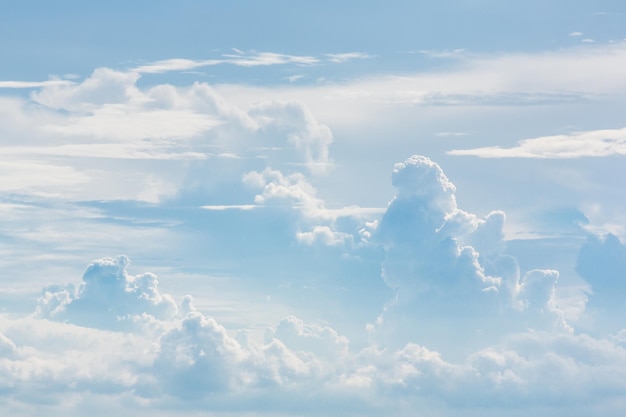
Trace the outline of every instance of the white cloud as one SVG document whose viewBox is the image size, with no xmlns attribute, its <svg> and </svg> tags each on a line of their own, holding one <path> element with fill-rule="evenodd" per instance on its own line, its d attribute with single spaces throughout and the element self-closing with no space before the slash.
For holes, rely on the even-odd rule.
<svg viewBox="0 0 626 417">
<path fill-rule="evenodd" d="M 297 85 L 276 89 L 243 86 L 230 84 L 216 86 L 217 90 L 242 103 L 254 102 L 257 97 L 270 95 L 283 99 L 298 99 L 306 102 L 318 118 L 333 126 L 381 123 L 388 119 L 397 121 L 398 111 L 408 106 L 493 106 L 541 105 L 620 96 L 626 89 L 626 80 L 620 70 L 626 63 L 626 42 L 618 42 L 611 44 L 587 44 L 570 48 L 534 53 L 520 53 L 480 54 L 454 51 L 457 58 L 448 69 L 437 71 L 427 70 L 399 76 L 388 74 L 363 77 L 352 81 L 311 86 Z M 410 112 L 408 117 L 415 117 L 415 113 Z"/>
<path fill-rule="evenodd" d="M 175 58 L 173 59 L 160 60 L 151 63 L 135 67 L 130 71 L 145 74 L 163 73 L 173 71 L 185 71 L 208 66 L 217 65 L 224 62 L 223 60 L 196 60 Z"/>
<path fill-rule="evenodd" d="M 305 232 L 298 232 L 296 235 L 297 240 L 306 244 L 311 245 L 317 242 L 321 242 L 325 245 L 332 246 L 341 245 L 352 240 L 354 238 L 351 234 L 339 232 L 331 229 L 329 226 L 315 226 L 311 231 Z"/>
<path fill-rule="evenodd" d="M 80 83 L 74 83 L 59 85 L 49 85 L 31 94 L 33 100 L 50 108 L 74 111 L 87 111 L 105 104 L 125 103 L 134 100 L 141 100 L 141 95 L 135 84 L 139 78 L 139 74 L 122 72 L 104 68 L 97 68 L 87 79 Z"/>
<path fill-rule="evenodd" d="M 312 353 L 319 357 L 324 358 L 333 362 L 340 361 L 342 357 L 348 354 L 349 341 L 346 337 L 338 334 L 337 331 L 330 327 L 317 324 L 306 323 L 302 320 L 294 316 L 289 316 L 279 322 L 275 330 L 266 335 L 267 342 L 271 342 L 271 339 L 278 339 L 290 349 L 295 351 Z"/>
<path fill-rule="evenodd" d="M 226 330 L 212 319 L 205 317 L 199 313 L 190 313 L 182 320 L 178 326 L 164 334 L 159 341 L 158 353 L 153 364 L 153 370 L 170 394 L 186 398 L 195 398 L 203 396 L 215 391 L 226 391 L 236 388 L 237 384 L 245 383 L 241 380 L 245 377 L 234 369 L 245 359 L 246 354 L 238 343 L 226 334 Z"/>
<path fill-rule="evenodd" d="M 448 154 L 462 156 L 476 156 L 486 158 L 539 158 L 556 159 L 590 157 L 601 157 L 626 154 L 626 128 L 576 132 L 566 135 L 546 136 L 522 140 L 517 147 L 505 148 L 497 146 L 460 150 L 460 149 L 449 151 Z"/>
<path fill-rule="evenodd" d="M 55 285 L 44 289 L 38 303 L 36 315 L 38 317 L 71 322 L 88 327 L 114 329 L 134 326 L 139 321 L 159 319 L 164 320 L 174 318 L 178 312 L 178 307 L 170 295 L 159 293 L 157 276 L 149 272 L 132 277 L 125 269 L 131 261 L 124 255 L 114 258 L 104 258 L 93 261 L 86 269 L 80 285 L 77 289 L 71 284 L 63 286 Z"/>
<path fill-rule="evenodd" d="M 0 181 L 0 190 L 6 192 L 25 193 L 42 196 L 47 196 L 51 197 L 60 195 L 59 189 L 65 189 L 69 187 L 81 185 L 86 183 L 90 180 L 87 175 L 71 167 L 48 163 L 44 163 L 29 158 L 16 161 L 4 161 L 0 162 L 0 178 L 6 179 L 6 181 Z"/>
<path fill-rule="evenodd" d="M 187 71 L 199 68 L 224 64 L 246 67 L 251 67 L 292 64 L 301 65 L 310 65 L 318 63 L 320 59 L 310 56 L 292 55 L 268 52 L 255 52 L 257 51 L 246 52 L 234 49 L 235 54 L 223 54 L 221 58 L 215 59 L 200 60 L 184 59 L 170 59 L 157 61 L 132 68 L 130 72 L 149 74 L 169 72 L 172 71 Z"/>
<path fill-rule="evenodd" d="M 52 80 L 28 82 L 30 81 L 0 81 L 0 88 L 11 89 L 30 89 L 46 87 L 55 86 L 69 86 L 73 84 L 71 81 L 65 80 L 58 80 L 54 79 Z"/>
<path fill-rule="evenodd" d="M 326 54 L 326 56 L 330 62 L 337 63 L 342 63 L 357 59 L 366 59 L 374 57 L 369 54 L 361 52 L 347 52 L 349 53 L 344 53 Z"/>
<path fill-rule="evenodd" d="M 409 342 L 394 350 L 370 346 L 358 351 L 352 350 L 348 339 L 330 326 L 306 322 L 294 316 L 283 318 L 274 329 L 267 329 L 265 342 L 238 335 L 193 308 L 191 296 L 183 301 L 186 316 L 180 319 L 168 313 L 169 321 L 162 326 L 152 328 L 150 322 L 140 321 L 132 333 L 101 330 L 98 321 L 85 321 L 83 327 L 33 318 L 11 319 L 0 317 L 0 387 L 6 394 L 1 402 L 5 406 L 8 396 L 23 409 L 37 409 L 36 397 L 67 410 L 57 392 L 102 401 L 102 410 L 109 410 L 123 398 L 125 410 L 141 412 L 168 406 L 171 411 L 184 405 L 185 412 L 230 410 L 235 415 L 249 415 L 260 410 L 278 415 L 289 415 L 294 404 L 306 404 L 310 415 L 325 415 L 341 406 L 343 415 L 379 415 L 381 409 L 400 415 L 409 415 L 418 405 L 427 412 L 451 415 L 483 415 L 485 404 L 489 404 L 490 413 L 503 414 L 512 407 L 527 413 L 541 406 L 547 414 L 557 410 L 589 414 L 604 404 L 605 415 L 618 417 L 622 410 L 620 400 L 624 394 L 623 380 L 626 374 L 626 355 L 620 334 L 611 339 L 595 338 L 585 335 L 532 331 L 510 334 L 495 343 L 490 339 L 483 339 L 480 347 L 458 360 L 449 360 L 441 352 L 426 345 Z M 126 259 L 105 259 L 93 262 L 86 272 L 85 285 L 95 284 L 83 293 L 91 311 L 109 312 L 123 306 L 123 311 L 143 311 L 154 307 L 158 292 L 155 281 L 142 276 L 132 277 L 125 273 Z M 525 308 L 540 310 L 553 295 L 556 273 L 552 271 L 535 271 L 519 284 L 519 293 L 526 301 Z M 72 298 L 71 291 L 64 295 L 60 287 L 49 293 L 57 296 L 57 308 Z M 413 326 L 425 323 L 419 315 L 406 325 Z M 459 331 L 458 324 L 448 332 Z M 123 296 L 118 287 L 129 293 Z"/>
<path fill-rule="evenodd" d="M 385 248 L 385 258 L 382 264 L 382 278 L 395 293 L 375 322 L 368 327 L 378 343 L 396 346 L 414 341 L 427 342 L 440 349 L 459 355 L 459 346 L 450 345 L 450 340 L 463 340 L 466 347 L 479 345 L 481 338 L 492 332 L 512 332 L 527 328 L 546 329 L 553 331 L 572 331 L 571 326 L 563 319 L 566 315 L 558 305 L 556 295 L 557 270 L 531 270 L 521 276 L 516 259 L 506 254 L 503 229 L 506 215 L 500 211 L 495 211 L 482 218 L 458 209 L 455 196 L 456 188 L 437 164 L 428 158 L 415 155 L 394 167 L 392 181 L 398 191 L 373 234 L 374 240 Z M 406 325 L 417 317 L 434 321 L 432 326 L 411 328 Z M 451 325 L 449 321 L 453 317 L 464 322 L 449 333 L 443 333 L 437 328 Z"/>
<path fill-rule="evenodd" d="M 315 119 L 309 109 L 301 103 L 293 101 L 262 101 L 249 108 L 242 108 L 227 101 L 206 84 L 196 83 L 191 86 L 179 88 L 163 84 L 141 89 L 137 84 L 140 74 L 99 68 L 81 83 L 46 86 L 31 94 L 31 100 L 6 99 L 1 102 L 7 122 L 3 127 L 11 137 L 24 137 L 24 141 L 14 141 L 0 147 L 5 166 L 13 171 L 12 180 L 4 182 L 14 193 L 38 193 L 45 188 L 48 194 L 65 198 L 136 199 L 155 201 L 178 194 L 194 184 L 193 178 L 227 165 L 230 170 L 237 169 L 222 182 L 239 182 L 241 174 L 252 167 L 293 164 L 318 173 L 326 171 L 332 164 L 327 147 L 333 142 L 330 128 Z M 188 164 L 184 161 L 199 161 L 212 159 L 212 162 Z M 216 163 L 216 159 L 233 161 Z M 223 174 L 213 176 L 216 182 Z"/>
</svg>

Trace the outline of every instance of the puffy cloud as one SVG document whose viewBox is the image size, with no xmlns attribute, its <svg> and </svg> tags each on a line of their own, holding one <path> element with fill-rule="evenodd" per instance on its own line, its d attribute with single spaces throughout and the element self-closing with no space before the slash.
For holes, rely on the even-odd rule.
<svg viewBox="0 0 626 417">
<path fill-rule="evenodd" d="M 329 156 L 329 146 L 333 140 L 332 133 L 327 126 L 318 122 L 308 108 L 299 102 L 275 102 L 260 103 L 250 109 L 248 113 L 257 123 L 259 132 L 268 138 L 264 146 L 285 146 L 285 142 L 272 143 L 270 138 L 287 138 L 288 143 L 301 157 L 296 159 L 290 158 L 289 163 L 297 163 L 299 159 L 312 173 L 320 173 L 325 172 L 331 163 Z"/>
<path fill-rule="evenodd" d="M 170 319 L 175 317 L 178 311 L 177 305 L 171 296 L 159 293 L 157 276 L 151 273 L 146 273 L 135 276 L 129 275 L 127 269 L 130 261 L 126 256 L 122 255 L 115 258 L 104 258 L 93 261 L 86 269 L 79 287 L 75 290 L 71 284 L 66 286 L 54 285 L 44 289 L 39 301 L 35 316 L 57 320 L 65 320 L 84 326 L 116 329 L 132 326 L 135 321 L 154 319 Z"/>
<path fill-rule="evenodd" d="M 383 276 L 388 285 L 398 290 L 402 297 L 404 292 L 412 296 L 430 293 L 431 296 L 440 297 L 456 288 L 461 292 L 471 291 L 477 296 L 482 293 L 499 290 L 500 279 L 487 276 L 478 261 L 478 254 L 472 246 L 461 246 L 456 238 L 459 234 L 464 235 L 476 231 L 478 224 L 474 217 L 458 210 L 454 193 L 456 189 L 437 164 L 424 156 L 414 156 L 401 163 L 395 165 L 391 182 L 399 189 L 397 195 L 391 202 L 377 230 L 377 234 L 387 253 L 383 268 Z M 496 239 L 501 236 L 501 229 L 491 227 L 495 230 Z M 483 223 L 491 222 L 488 218 Z M 483 235 L 487 229 L 483 227 Z"/>
<path fill-rule="evenodd" d="M 378 210 L 364 209 L 357 207 L 346 207 L 338 209 L 329 209 L 325 207 L 325 202 L 316 196 L 317 191 L 302 173 L 297 172 L 288 174 L 269 168 L 260 172 L 252 171 L 244 175 L 243 182 L 250 187 L 262 190 L 255 196 L 254 203 L 267 207 L 280 208 L 284 210 L 295 209 L 297 213 L 294 227 L 299 230 L 295 233 L 295 238 L 302 243 L 308 245 L 319 244 L 338 247 L 363 243 L 371 236 L 370 227 L 373 223 L 367 221 L 372 214 L 378 214 Z"/>
<path fill-rule="evenodd" d="M 389 301 L 375 322 L 368 327 L 378 343 L 396 346 L 409 342 L 429 343 L 436 348 L 458 353 L 459 345 L 451 344 L 451 340 L 464 340 L 464 351 L 471 347 L 479 347 L 483 338 L 530 328 L 560 331 L 572 331 L 556 301 L 557 270 L 531 270 L 522 275 L 516 259 L 505 254 L 503 227 L 506 217 L 502 211 L 494 211 L 482 218 L 457 208 L 454 186 L 438 164 L 423 156 L 413 156 L 395 166 L 391 180 L 398 190 L 374 233 L 375 241 L 384 246 L 385 256 L 382 266 L 382 277 L 386 284 L 395 291 L 395 298 Z M 428 320 L 429 326 L 410 326 L 414 320 Z"/>
<path fill-rule="evenodd" d="M 214 319 L 205 317 L 200 313 L 192 312 L 185 317 L 177 327 L 167 332 L 160 338 L 158 352 L 153 365 L 154 372 L 161 380 L 168 392 L 174 395 L 187 398 L 194 398 L 203 396 L 215 391 L 234 389 L 236 385 L 243 383 L 242 376 L 234 370 L 245 358 L 246 354 L 237 341 L 227 335 L 226 330 L 216 323 Z"/>
<path fill-rule="evenodd" d="M 317 242 L 320 242 L 325 245 L 332 246 L 341 245 L 352 240 L 354 235 L 333 230 L 328 226 L 315 226 L 311 231 L 305 232 L 298 232 L 296 235 L 297 240 L 306 244 L 311 245 Z"/>
<path fill-rule="evenodd" d="M 617 381 L 622 378 L 625 370 L 626 351 L 621 347 L 605 339 L 595 339 L 585 335 L 551 334 L 532 332 L 517 335 L 508 339 L 503 345 L 482 350 L 471 356 L 469 362 L 476 371 L 478 387 L 473 391 L 474 401 L 479 403 L 492 393 L 493 397 L 489 399 L 505 405 L 527 406 L 531 404 L 543 404 L 558 408 L 566 401 L 577 407 L 592 406 L 610 402 L 610 398 L 620 398 L 624 393 Z"/>
<path fill-rule="evenodd" d="M 185 410 L 219 411 L 228 410 L 243 414 L 261 410 L 279 415 L 294 413 L 305 404 L 310 415 L 327 415 L 340 409 L 343 415 L 377 415 L 383 410 L 406 416 L 418 405 L 429 412 L 450 415 L 491 415 L 506 413 L 511 407 L 528 412 L 540 406 L 549 415 L 558 410 L 591 412 L 606 403 L 605 415 L 618 416 L 621 408 L 618 400 L 624 396 L 623 380 L 626 369 L 626 355 L 621 338 L 595 339 L 589 336 L 531 331 L 509 336 L 495 344 L 483 339 L 483 346 L 457 361 L 451 361 L 443 354 L 427 345 L 410 342 L 397 349 L 386 349 L 370 346 L 356 352 L 349 349 L 349 341 L 330 326 L 308 323 L 294 316 L 288 316 L 268 331 L 264 342 L 232 337 L 226 328 L 194 308 L 190 296 L 183 301 L 187 315 L 155 333 L 119 333 L 30 318 L 18 320 L 0 319 L 0 387 L 19 403 L 32 403 L 33 394 L 54 403 L 56 389 L 71 394 L 106 396 L 113 402 L 125 397 L 125 410 L 184 406 Z M 551 296 L 556 277 L 555 271 L 534 271 L 519 282 L 519 298 L 527 301 L 525 309 L 541 308 Z M 92 263 L 86 281 L 91 282 L 105 275 L 116 278 L 123 277 L 127 260 L 106 258 Z M 111 290 L 105 284 L 91 289 L 104 294 Z M 127 303 L 144 304 L 138 297 L 130 297 Z M 489 404 L 489 412 L 484 414 L 485 404 Z"/>
<path fill-rule="evenodd" d="M 116 71 L 108 68 L 98 68 L 84 81 L 78 84 L 70 83 L 47 85 L 40 91 L 32 93 L 33 100 L 50 108 L 74 111 L 87 111 L 104 105 L 121 104 L 140 97 L 140 93 L 135 84 L 139 78 L 139 74 L 133 73 Z"/>
<path fill-rule="evenodd" d="M 348 353 L 348 348 L 349 342 L 347 338 L 338 334 L 333 328 L 316 324 L 312 324 L 306 323 L 294 316 L 290 316 L 281 320 L 275 330 L 265 336 L 270 338 L 278 339 L 293 351 L 310 352 L 320 357 L 333 361 L 337 360 Z"/>
</svg>

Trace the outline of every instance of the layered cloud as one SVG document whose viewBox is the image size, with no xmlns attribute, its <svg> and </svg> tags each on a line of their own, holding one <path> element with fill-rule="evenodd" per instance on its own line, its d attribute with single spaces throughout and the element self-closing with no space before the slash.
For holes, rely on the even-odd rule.
<svg viewBox="0 0 626 417">
<path fill-rule="evenodd" d="M 260 101 L 246 108 L 230 103 L 205 83 L 196 83 L 188 87 L 175 87 L 166 83 L 143 88 L 138 85 L 140 73 L 98 68 L 82 82 L 44 84 L 30 94 L 30 99 L 4 100 L 1 105 L 12 115 L 3 128 L 8 136 L 25 139 L 4 144 L 0 149 L 4 160 L 0 172 L 13 171 L 12 181 L 2 182 L 11 186 L 4 191 L 25 194 L 41 194 L 45 192 L 73 199 L 128 199 L 156 201 L 176 197 L 190 188 L 198 192 L 196 177 L 200 175 L 218 177 L 211 172 L 218 167 L 230 171 L 230 175 L 221 181 L 226 184 L 239 181 L 245 171 L 269 166 L 294 172 L 326 172 L 332 164 L 328 150 L 333 138 L 329 128 L 317 120 L 303 103 L 295 101 Z M 37 178 L 49 179 L 37 185 L 29 171 L 37 172 Z"/>
<path fill-rule="evenodd" d="M 447 154 L 461 156 L 476 156 L 486 158 L 529 158 L 564 159 L 586 157 L 604 157 L 614 155 L 626 155 L 626 128 L 579 132 L 575 132 L 568 135 L 559 135 L 539 137 L 520 141 L 518 146 L 507 148 L 497 146 L 468 149 L 460 149 L 449 151 Z"/>
</svg>

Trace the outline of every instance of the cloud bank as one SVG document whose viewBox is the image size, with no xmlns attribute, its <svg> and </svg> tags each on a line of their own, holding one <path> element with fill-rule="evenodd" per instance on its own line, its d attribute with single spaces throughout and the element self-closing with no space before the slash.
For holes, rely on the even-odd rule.
<svg viewBox="0 0 626 417">
<path fill-rule="evenodd" d="M 577 331 L 577 323 L 566 323 L 557 301 L 559 271 L 533 270 L 523 272 L 502 241 L 505 214 L 496 210 L 482 217 L 460 210 L 455 199 L 456 188 L 437 163 L 419 154 L 395 165 L 391 180 L 398 191 L 378 223 L 368 224 L 369 236 L 359 244 L 380 246 L 384 253 L 381 277 L 395 295 L 384 305 L 370 307 L 377 320 L 367 326 L 371 342 L 357 348 L 332 323 L 310 322 L 291 314 L 255 335 L 249 329 L 227 328 L 205 311 L 198 311 L 189 295 L 179 301 L 160 291 L 156 274 L 129 274 L 129 257 L 102 258 L 89 263 L 78 286 L 57 283 L 44 289 L 33 316 L 25 318 L 0 317 L 0 388 L 9 395 L 1 401 L 8 406 L 10 400 L 32 408 L 34 396 L 45 399 L 48 410 L 69 410 L 55 393 L 73 393 L 84 399 L 105 397 L 126 402 L 126 407 L 142 414 L 165 408 L 183 407 L 186 412 L 229 412 L 238 415 L 291 415 L 306 406 L 308 415 L 379 415 L 384 411 L 407 417 L 417 408 L 446 415 L 497 415 L 505 412 L 582 415 L 602 409 L 606 416 L 619 416 L 623 408 L 626 347 L 622 329 L 591 335 Z M 619 275 L 624 247 L 615 236 L 590 238 L 579 255 L 578 270 L 589 281 L 599 302 L 608 299 L 623 288 L 601 286 L 604 276 Z M 283 198 L 308 201 L 286 183 L 284 191 L 264 190 L 262 205 Z M 269 170 L 247 181 L 279 181 L 285 179 Z M 89 405 L 78 400 L 71 407 L 74 415 L 84 415 Z M 608 314 L 620 310 L 618 304 L 602 303 Z M 332 236 L 332 230 L 319 227 L 313 235 Z M 309 235 L 295 235 L 293 241 L 309 239 Z M 605 271 L 595 267 L 601 258 Z"/>
</svg>

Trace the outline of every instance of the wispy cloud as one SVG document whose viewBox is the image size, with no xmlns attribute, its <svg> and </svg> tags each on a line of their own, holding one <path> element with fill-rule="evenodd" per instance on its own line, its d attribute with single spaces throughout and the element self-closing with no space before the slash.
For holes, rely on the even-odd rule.
<svg viewBox="0 0 626 417">
<path fill-rule="evenodd" d="M 145 74 L 156 73 L 162 73 L 174 71 L 185 71 L 203 67 L 216 65 L 226 62 L 222 60 L 199 60 L 181 59 L 177 58 L 175 59 L 160 60 L 133 68 L 131 71 Z"/>
<path fill-rule="evenodd" d="M 245 211 L 250 210 L 257 209 L 264 206 L 253 205 L 247 204 L 242 204 L 238 205 L 209 205 L 201 206 L 202 209 L 207 210 L 213 211 L 236 210 L 243 210 Z"/>
<path fill-rule="evenodd" d="M 329 61 L 335 63 L 342 63 L 357 59 L 368 59 L 373 57 L 373 55 L 361 52 L 351 52 L 347 53 L 325 54 Z"/>
<path fill-rule="evenodd" d="M 291 64 L 305 66 L 319 64 L 325 62 L 336 63 L 338 64 L 357 59 L 365 59 L 372 58 L 372 55 L 362 52 L 334 53 L 324 54 L 320 57 L 305 55 L 294 55 L 270 52 L 259 52 L 255 51 L 245 52 L 239 49 L 233 48 L 233 53 L 222 54 L 219 58 L 213 59 L 197 60 L 180 58 L 161 60 L 131 68 L 130 71 L 138 73 L 147 74 L 165 73 L 175 71 L 188 71 L 200 68 L 221 65 L 231 65 L 243 67 L 251 67 L 281 65 Z"/>
<path fill-rule="evenodd" d="M 540 137 L 523 140 L 515 147 L 505 148 L 497 146 L 460 150 L 452 150 L 447 154 L 461 156 L 476 156 L 484 158 L 535 158 L 558 159 L 588 157 L 600 157 L 626 154 L 626 128 L 577 132 L 566 135 L 557 135 Z"/>
<path fill-rule="evenodd" d="M 55 86 L 65 86 L 74 84 L 73 82 L 66 80 L 58 80 L 36 81 L 0 81 L 0 89 L 24 89 L 39 88 Z"/>
</svg>

